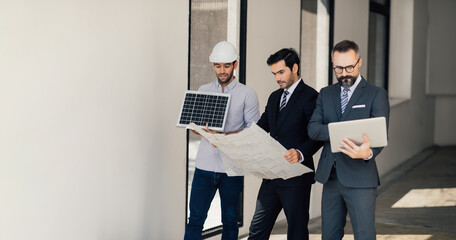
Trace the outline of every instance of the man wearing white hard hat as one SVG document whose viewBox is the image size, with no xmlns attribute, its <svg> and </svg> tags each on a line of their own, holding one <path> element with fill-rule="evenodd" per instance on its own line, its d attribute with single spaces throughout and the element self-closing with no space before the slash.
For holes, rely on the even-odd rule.
<svg viewBox="0 0 456 240">
<path fill-rule="evenodd" d="M 243 187 L 243 177 L 239 176 L 231 177 L 227 176 L 224 169 L 220 151 L 209 143 L 206 139 L 202 138 L 196 158 L 196 166 L 191 189 L 190 200 L 190 215 L 185 234 L 184 240 L 188 240 L 201 239 L 202 230 L 211 203 L 218 188 L 220 198 L 223 229 L 222 234 L 222 240 L 238 239 L 238 225 L 240 201 L 240 197 Z M 238 64 L 238 56 L 235 48 L 230 42 L 222 41 L 215 45 L 209 58 L 218 79 L 197 89 L 200 91 L 223 93 L 231 94 L 230 104 L 225 125 L 225 130 L 224 134 L 236 133 L 250 126 L 252 122 L 256 122 L 259 118 L 259 105 L 257 96 L 254 90 L 240 83 L 233 74 Z M 206 131 L 217 133 L 210 130 L 206 129 Z"/>
</svg>

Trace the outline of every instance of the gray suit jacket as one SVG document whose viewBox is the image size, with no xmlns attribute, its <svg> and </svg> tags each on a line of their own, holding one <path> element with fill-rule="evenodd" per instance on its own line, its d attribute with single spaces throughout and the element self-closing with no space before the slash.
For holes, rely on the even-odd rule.
<svg viewBox="0 0 456 240">
<path fill-rule="evenodd" d="M 341 113 L 340 84 L 334 84 L 324 88 L 321 90 L 317 100 L 317 105 L 308 126 L 308 134 L 311 139 L 320 141 L 324 141 L 324 147 L 320 158 L 315 177 L 315 180 L 321 183 L 326 183 L 329 177 L 334 161 L 337 163 L 336 168 L 338 178 L 342 185 L 346 187 L 362 188 L 377 187 L 380 183 L 375 158 L 383 148 L 372 148 L 373 156 L 370 160 L 353 159 L 342 153 L 332 153 L 329 140 L 328 124 L 332 122 L 336 122 L 377 117 L 385 116 L 388 127 L 389 117 L 389 104 L 387 94 L 384 89 L 369 83 L 363 78 L 352 95 L 343 114 Z M 365 105 L 365 108 L 351 108 L 355 105 Z"/>
</svg>

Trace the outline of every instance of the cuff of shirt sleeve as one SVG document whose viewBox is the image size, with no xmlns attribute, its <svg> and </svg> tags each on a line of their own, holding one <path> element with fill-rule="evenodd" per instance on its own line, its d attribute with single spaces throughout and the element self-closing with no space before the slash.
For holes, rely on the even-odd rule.
<svg viewBox="0 0 456 240">
<path fill-rule="evenodd" d="M 299 152 L 300 156 L 299 163 L 301 163 L 305 160 L 304 159 L 302 152 L 300 150 L 296 150 Z"/>
<path fill-rule="evenodd" d="M 371 148 L 370 151 L 371 152 L 369 157 L 368 158 L 364 158 L 365 161 L 369 160 L 373 157 L 373 153 Z"/>
</svg>

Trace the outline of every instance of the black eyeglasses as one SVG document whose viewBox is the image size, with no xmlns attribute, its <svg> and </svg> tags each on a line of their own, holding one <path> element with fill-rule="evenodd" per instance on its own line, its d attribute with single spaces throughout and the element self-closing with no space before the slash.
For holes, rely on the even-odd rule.
<svg viewBox="0 0 456 240">
<path fill-rule="evenodd" d="M 335 73 L 339 74 L 343 73 L 343 69 L 344 70 L 348 73 L 352 73 L 354 70 L 360 59 L 359 57 L 357 61 L 355 64 L 356 65 L 351 65 L 344 67 L 340 67 L 338 66 L 333 68 L 335 72 Z"/>
</svg>

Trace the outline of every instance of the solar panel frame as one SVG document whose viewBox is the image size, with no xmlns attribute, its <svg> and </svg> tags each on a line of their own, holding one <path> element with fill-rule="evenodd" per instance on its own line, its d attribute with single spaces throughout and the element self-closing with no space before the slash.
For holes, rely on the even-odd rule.
<svg viewBox="0 0 456 240">
<path fill-rule="evenodd" d="M 199 91 L 187 90 L 183 99 L 181 108 L 176 126 L 179 127 L 185 127 L 192 122 L 203 128 L 204 128 L 208 122 L 210 129 L 215 131 L 224 132 L 225 125 L 231 98 L 231 94 Z"/>
</svg>

